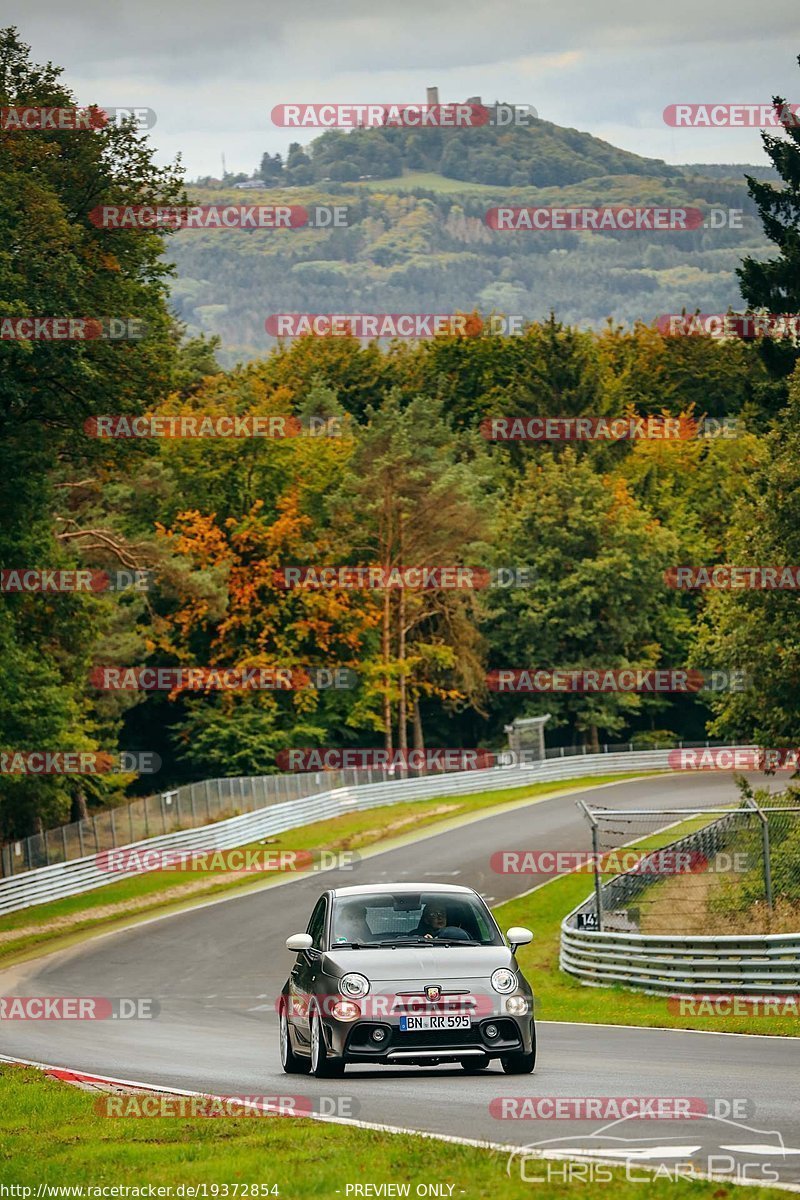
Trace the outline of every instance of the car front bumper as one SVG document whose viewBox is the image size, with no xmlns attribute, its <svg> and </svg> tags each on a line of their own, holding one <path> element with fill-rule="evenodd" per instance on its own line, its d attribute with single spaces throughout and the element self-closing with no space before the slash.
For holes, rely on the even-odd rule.
<svg viewBox="0 0 800 1200">
<path fill-rule="evenodd" d="M 527 996 L 528 1012 L 514 1016 L 505 1011 L 504 998 L 497 996 L 494 1013 L 473 1017 L 469 1028 L 442 1030 L 425 1029 L 408 1031 L 401 1029 L 400 1014 L 370 1015 L 352 1020 L 340 1020 L 328 1013 L 323 1022 L 330 1056 L 347 1062 L 391 1064 L 479 1060 L 514 1053 L 531 1053 L 534 1035 L 533 997 Z M 416 1008 L 415 1014 L 426 1015 Z"/>
</svg>

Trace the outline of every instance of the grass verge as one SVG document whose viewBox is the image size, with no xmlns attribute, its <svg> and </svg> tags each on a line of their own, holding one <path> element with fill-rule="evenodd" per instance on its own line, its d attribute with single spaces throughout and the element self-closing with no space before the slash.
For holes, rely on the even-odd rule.
<svg viewBox="0 0 800 1200">
<path fill-rule="evenodd" d="M 55 949 L 74 940 L 74 936 L 114 928 L 159 911 L 176 911 L 233 889 L 259 888 L 286 876 L 285 872 L 271 871 L 268 879 L 245 872 L 220 874 L 212 871 L 150 871 L 82 894 L 15 912 L 0 918 L 0 965 L 8 965 L 42 948 Z M 512 789 L 490 791 L 462 797 L 439 797 L 424 801 L 403 802 L 381 808 L 348 813 L 264 839 L 253 846 L 268 845 L 271 850 L 302 850 L 361 851 L 432 826 L 458 822 L 494 808 L 525 803 L 567 790 L 640 777 L 651 773 L 634 772 L 596 777 L 579 777 L 565 781 L 533 783 Z"/>
<path fill-rule="evenodd" d="M 451 1196 L 473 1200 L 531 1197 L 531 1183 L 521 1180 L 518 1166 L 506 1175 L 507 1154 L 447 1143 L 412 1135 L 390 1134 L 296 1118 L 204 1119 L 196 1120 L 176 1118 L 111 1119 L 98 1115 L 95 1108 L 98 1096 L 49 1079 L 37 1070 L 0 1065 L 0 1175 L 6 1184 L 31 1189 L 28 1196 L 36 1196 L 38 1186 L 168 1186 L 174 1196 L 178 1187 L 207 1185 L 207 1196 L 234 1197 L 234 1186 L 262 1185 L 256 1195 L 278 1195 L 289 1200 L 308 1200 L 346 1194 L 347 1184 L 408 1184 L 412 1196 L 418 1184 L 453 1184 Z M 775 1189 L 740 1187 L 717 1181 L 661 1180 L 650 1182 L 646 1194 L 660 1200 L 722 1200 L 729 1196 L 745 1200 L 782 1195 Z M 612 1180 L 593 1186 L 615 1200 L 641 1200 L 641 1184 L 626 1180 L 622 1169 L 614 1168 Z M 575 1184 L 550 1182 L 545 1193 L 548 1197 L 575 1196 Z M 277 1193 L 265 1190 L 275 1184 Z"/>
<path fill-rule="evenodd" d="M 504 930 L 513 925 L 529 926 L 534 932 L 534 942 L 518 951 L 518 961 L 535 992 L 537 1016 L 543 1020 L 673 1028 L 735 1033 L 800 1036 L 800 1022 L 795 1015 L 695 1015 L 669 1011 L 668 997 L 630 991 L 621 987 L 594 987 L 585 985 L 559 969 L 560 930 L 563 917 L 592 892 L 593 879 L 590 874 L 574 873 L 560 877 L 528 894 L 493 908 L 494 915 Z M 695 817 L 682 825 L 636 843 L 637 849 L 653 849 L 670 843 L 703 823 Z"/>
</svg>

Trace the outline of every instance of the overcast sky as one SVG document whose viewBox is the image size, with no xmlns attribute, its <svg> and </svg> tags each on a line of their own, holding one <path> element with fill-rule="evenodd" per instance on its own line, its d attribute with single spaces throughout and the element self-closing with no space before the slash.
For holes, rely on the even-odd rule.
<svg viewBox="0 0 800 1200">
<path fill-rule="evenodd" d="M 251 172 L 265 151 L 283 153 L 291 140 L 310 141 L 314 131 L 298 135 L 272 126 L 269 113 L 275 104 L 293 102 L 396 102 L 424 100 L 426 86 L 438 85 L 442 102 L 474 96 L 535 105 L 541 118 L 590 132 L 624 149 L 674 162 L 765 162 L 757 129 L 673 129 L 663 124 L 662 109 L 673 102 L 769 102 L 775 93 L 800 103 L 800 4 L 795 0 L 773 0 L 760 4 L 731 0 L 616 0 L 608 6 L 593 0 L 424 0 L 388 4 L 378 0 L 300 0 L 292 6 L 269 0 L 183 0 L 138 0 L 133 5 L 96 0 L 42 1 L 1 23 L 16 22 L 36 61 L 52 60 L 65 68 L 65 79 L 81 103 L 154 108 L 158 121 L 150 136 L 163 163 L 181 153 L 188 176 L 220 175 L 223 150 L 229 170 Z"/>
</svg>

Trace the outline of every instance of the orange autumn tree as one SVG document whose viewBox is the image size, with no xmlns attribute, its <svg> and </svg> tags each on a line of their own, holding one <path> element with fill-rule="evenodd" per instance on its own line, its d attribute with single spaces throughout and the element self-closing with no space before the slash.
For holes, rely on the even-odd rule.
<svg viewBox="0 0 800 1200">
<path fill-rule="evenodd" d="M 295 489 L 279 499 L 275 516 L 265 512 L 263 501 L 255 501 L 247 513 L 218 524 L 216 515 L 189 511 L 178 514 L 172 528 L 159 530 L 174 552 L 226 581 L 227 605 L 223 616 L 215 617 L 205 596 L 187 594 L 173 611 L 158 620 L 157 651 L 183 665 L 290 672 L 302 685 L 291 690 L 175 692 L 172 699 L 184 706 L 185 715 L 177 728 L 177 742 L 193 758 L 235 774 L 250 774 L 273 770 L 277 751 L 291 745 L 324 741 L 339 729 L 349 694 L 327 684 L 338 678 L 351 683 L 369 651 L 380 615 L 373 595 L 363 592 L 284 587 L 281 572 L 287 563 L 332 561 L 333 548 L 324 532 L 315 541 L 312 518 L 301 512 Z"/>
</svg>

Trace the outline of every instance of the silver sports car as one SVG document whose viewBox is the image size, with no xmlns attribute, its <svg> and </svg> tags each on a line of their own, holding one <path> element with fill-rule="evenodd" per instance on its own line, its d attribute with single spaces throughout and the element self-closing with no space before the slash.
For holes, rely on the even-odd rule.
<svg viewBox="0 0 800 1200">
<path fill-rule="evenodd" d="M 457 885 L 392 884 L 341 888 L 325 892 L 316 903 L 306 932 L 290 935 L 285 946 L 298 957 L 279 999 L 280 1049 L 283 1068 L 287 1073 L 313 1073 L 320 1077 L 340 1075 L 347 1063 L 434 1065 L 459 1062 L 468 1071 L 479 1070 L 498 1058 L 506 1074 L 529 1073 L 534 1069 L 536 1049 L 532 990 L 516 964 L 515 949 L 533 939 L 529 929 L 513 927 L 507 933 L 508 946 L 484 901 L 471 889 Z"/>
</svg>

